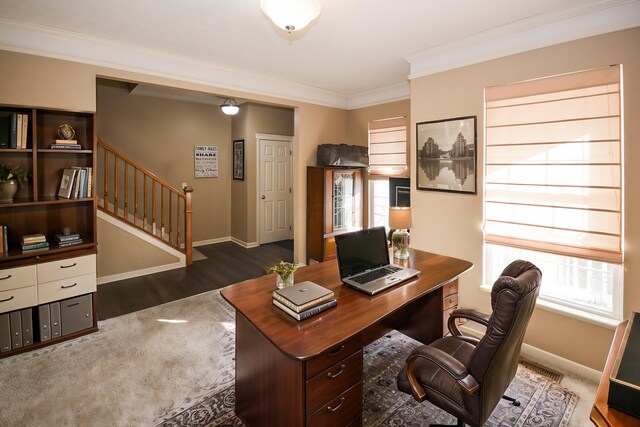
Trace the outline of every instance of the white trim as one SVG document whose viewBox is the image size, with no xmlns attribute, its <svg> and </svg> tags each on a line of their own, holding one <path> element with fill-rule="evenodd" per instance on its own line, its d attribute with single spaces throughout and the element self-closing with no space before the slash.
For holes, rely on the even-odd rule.
<svg viewBox="0 0 640 427">
<path fill-rule="evenodd" d="M 588 313 L 584 311 L 549 301 L 539 297 L 536 302 L 536 309 L 541 309 L 565 316 L 613 330 L 617 327 L 620 322 L 619 321 L 592 313 Z M 480 290 L 491 294 L 491 286 L 484 284 L 480 286 Z"/>
<path fill-rule="evenodd" d="M 232 241 L 232 237 L 230 236 L 225 236 L 227 237 L 216 238 L 212 239 L 202 240 L 195 242 L 192 243 L 192 246 L 195 247 L 226 242 Z"/>
<path fill-rule="evenodd" d="M 142 240 L 171 255 L 176 257 L 183 266 L 186 265 L 186 258 L 185 254 L 163 243 L 156 238 L 125 222 L 117 219 L 112 216 L 105 213 L 98 209 L 96 218 L 101 219 L 110 224 L 121 229 L 126 232 Z"/>
<path fill-rule="evenodd" d="M 185 267 L 184 263 L 178 262 L 175 263 L 152 267 L 147 268 L 133 271 L 106 276 L 98 277 L 97 280 L 97 284 L 99 285 L 116 281 L 138 277 L 147 275 L 166 271 Z"/>
<path fill-rule="evenodd" d="M 350 95 L 348 101 L 348 110 L 366 107 L 377 105 L 382 103 L 386 103 L 410 99 L 410 86 L 408 81 L 372 90 Z"/>
<path fill-rule="evenodd" d="M 247 249 L 258 247 L 260 246 L 258 242 L 245 242 L 241 240 L 234 237 L 231 237 L 231 241 L 236 244 Z"/>
<path fill-rule="evenodd" d="M 602 372 L 577 363 L 570 360 L 525 343 L 522 343 L 521 353 L 524 357 L 532 361 L 552 369 L 558 369 L 575 374 L 588 379 L 596 383 L 600 381 Z M 459 328 L 462 332 L 482 339 L 483 333 L 467 325 L 461 325 Z"/>
<path fill-rule="evenodd" d="M 428 75 L 519 53 L 575 40 L 630 28 L 640 25 L 640 3 L 636 0 L 604 0 L 595 4 L 577 4 L 572 7 L 540 15 L 495 28 L 455 42 L 438 46 L 409 55 L 404 58 L 410 63 L 410 80 Z"/>
</svg>

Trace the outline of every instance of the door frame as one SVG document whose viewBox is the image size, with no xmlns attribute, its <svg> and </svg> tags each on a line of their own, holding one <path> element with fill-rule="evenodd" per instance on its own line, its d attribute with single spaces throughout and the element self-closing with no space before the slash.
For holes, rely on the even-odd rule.
<svg viewBox="0 0 640 427">
<path fill-rule="evenodd" d="M 256 238 L 258 245 L 261 245 L 261 228 L 262 206 L 260 196 L 260 167 L 262 163 L 262 154 L 260 148 L 261 140 L 267 140 L 284 141 L 289 143 L 290 162 L 289 166 L 289 179 L 291 187 L 291 190 L 289 194 L 289 216 L 291 223 L 291 228 L 289 232 L 289 238 L 293 239 L 294 234 L 293 201 L 294 188 L 293 175 L 293 146 L 294 136 L 281 135 L 260 133 L 256 133 L 256 170 L 255 168 L 256 184 Z"/>
</svg>

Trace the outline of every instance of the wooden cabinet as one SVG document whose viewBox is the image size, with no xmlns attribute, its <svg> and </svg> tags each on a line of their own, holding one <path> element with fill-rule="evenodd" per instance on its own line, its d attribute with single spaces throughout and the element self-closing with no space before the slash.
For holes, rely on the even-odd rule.
<svg viewBox="0 0 640 427">
<path fill-rule="evenodd" d="M 90 186 L 95 190 L 95 156 L 96 132 L 93 112 L 78 112 L 19 106 L 0 106 L 0 132 L 10 132 L 11 115 L 18 114 L 28 119 L 25 134 L 26 148 L 0 148 L 0 163 L 13 166 L 21 165 L 29 174 L 29 180 L 15 195 L 12 202 L 0 203 L 0 225 L 5 226 L 8 250 L 0 254 L 0 301 L 13 297 L 10 301 L 0 302 L 0 313 L 31 307 L 83 294 L 91 294 L 95 312 L 96 273 L 95 258 L 97 243 L 96 215 L 97 201 L 95 196 L 76 198 L 63 198 L 57 196 L 64 169 L 78 167 L 92 170 Z M 64 124 L 70 125 L 75 131 L 74 139 L 81 147 L 77 150 L 63 150 L 50 148 L 58 137 L 58 127 Z M 21 236 L 44 233 L 49 244 L 48 250 L 21 251 Z M 54 235 L 63 233 L 64 228 L 80 235 L 82 243 L 75 246 L 59 247 Z M 93 326 L 72 336 L 49 340 L 46 344 L 36 341 L 32 346 L 1 354 L 5 356 L 97 330 L 97 324 L 94 315 Z M 32 311 L 37 322 L 37 308 Z"/>
<path fill-rule="evenodd" d="M 334 236 L 362 228 L 364 215 L 363 200 L 363 177 L 361 168 L 325 167 L 308 166 L 307 171 L 307 265 L 313 261 L 320 262 L 335 258 L 336 253 Z"/>
</svg>

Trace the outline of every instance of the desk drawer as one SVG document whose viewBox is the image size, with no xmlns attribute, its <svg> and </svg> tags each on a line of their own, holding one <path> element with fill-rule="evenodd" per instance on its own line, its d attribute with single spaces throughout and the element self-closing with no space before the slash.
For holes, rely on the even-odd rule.
<svg viewBox="0 0 640 427">
<path fill-rule="evenodd" d="M 358 351 L 362 348 L 360 335 L 359 335 L 344 342 L 340 345 L 334 347 L 328 350 L 306 363 L 306 378 L 309 379 Z"/>
<path fill-rule="evenodd" d="M 443 297 L 445 298 L 454 294 L 458 294 L 458 282 L 459 281 L 455 280 L 443 286 Z"/>
<path fill-rule="evenodd" d="M 38 297 L 37 286 L 33 286 L 4 291 L 0 291 L 0 313 L 6 312 L 37 305 L 38 303 Z"/>
<path fill-rule="evenodd" d="M 41 283 L 83 275 L 92 274 L 95 276 L 96 272 L 96 255 L 88 255 L 86 256 L 65 259 L 39 264 L 37 266 L 38 278 L 38 282 Z"/>
<path fill-rule="evenodd" d="M 361 381 L 363 369 L 362 351 L 358 352 L 336 364 L 307 381 L 306 389 L 307 393 L 306 401 L 308 414 L 316 412 L 329 401 L 333 399 L 352 386 Z"/>
<path fill-rule="evenodd" d="M 362 381 L 329 402 L 317 411 L 307 418 L 307 427 L 313 427 L 340 426 L 345 425 L 360 415 L 362 408 Z"/>
<path fill-rule="evenodd" d="M 36 272 L 36 266 L 26 266 L 24 267 L 20 267 L 8 269 L 0 271 L 0 291 L 22 288 L 36 285 L 37 281 Z"/>
<path fill-rule="evenodd" d="M 458 295 L 456 294 L 457 295 L 452 295 L 444 298 L 443 305 L 443 311 L 449 310 L 449 309 L 457 307 L 458 301 Z"/>
<path fill-rule="evenodd" d="M 38 285 L 38 304 L 42 304 L 73 297 L 79 295 L 95 292 L 97 289 L 97 283 L 95 274 L 93 273 L 82 276 L 59 280 Z"/>
</svg>

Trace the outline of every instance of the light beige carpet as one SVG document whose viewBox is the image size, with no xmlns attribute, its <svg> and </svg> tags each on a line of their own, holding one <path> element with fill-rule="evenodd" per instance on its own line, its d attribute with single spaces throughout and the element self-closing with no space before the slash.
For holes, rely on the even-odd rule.
<svg viewBox="0 0 640 427">
<path fill-rule="evenodd" d="M 153 426 L 178 413 L 209 395 L 232 384 L 234 372 L 234 326 L 232 309 L 220 299 L 219 292 L 214 291 L 100 322 L 100 331 L 92 335 L 32 352 L 0 360 L 0 426 Z"/>
</svg>

